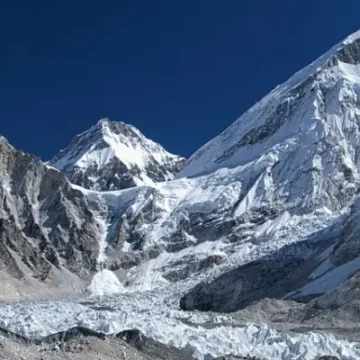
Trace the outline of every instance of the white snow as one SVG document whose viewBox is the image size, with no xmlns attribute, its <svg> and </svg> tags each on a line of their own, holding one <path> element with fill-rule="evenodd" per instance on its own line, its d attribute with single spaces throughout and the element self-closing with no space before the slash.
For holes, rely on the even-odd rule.
<svg viewBox="0 0 360 360">
<path fill-rule="evenodd" d="M 117 277 L 113 272 L 107 269 L 103 269 L 94 275 L 90 285 L 89 284 L 88 290 L 92 296 L 100 296 L 116 294 L 125 292 L 126 290 Z"/>
<path fill-rule="evenodd" d="M 99 232 L 99 252 L 97 262 L 98 268 L 102 268 L 105 263 L 107 259 L 106 254 L 107 243 L 107 239 L 108 229 L 107 231 L 108 224 L 98 215 L 96 213 L 94 217 L 98 224 Z"/>
</svg>

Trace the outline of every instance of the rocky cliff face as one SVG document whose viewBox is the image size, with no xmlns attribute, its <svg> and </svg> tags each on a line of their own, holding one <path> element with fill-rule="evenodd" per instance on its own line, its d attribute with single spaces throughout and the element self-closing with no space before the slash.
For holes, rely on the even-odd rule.
<svg viewBox="0 0 360 360">
<path fill-rule="evenodd" d="M 124 189 L 140 185 L 151 185 L 156 182 L 172 180 L 183 166 L 185 160 L 164 150 L 162 146 L 148 139 L 137 129 L 130 125 L 120 122 L 113 122 L 106 118 L 101 120 L 94 126 L 87 131 L 75 137 L 67 147 L 59 153 L 48 163 L 66 174 L 71 182 L 86 188 L 100 191 Z"/>
<path fill-rule="evenodd" d="M 76 273 L 81 274 L 91 270 L 95 270 L 98 256 L 98 240 L 102 230 L 100 224 L 89 207 L 86 199 L 80 191 L 74 190 L 64 175 L 57 170 L 45 166 L 38 158 L 13 149 L 2 136 L 0 142 L 0 259 L 1 267 L 17 278 L 21 278 L 29 274 L 44 281 L 51 280 L 53 268 L 66 268 Z"/>
</svg>

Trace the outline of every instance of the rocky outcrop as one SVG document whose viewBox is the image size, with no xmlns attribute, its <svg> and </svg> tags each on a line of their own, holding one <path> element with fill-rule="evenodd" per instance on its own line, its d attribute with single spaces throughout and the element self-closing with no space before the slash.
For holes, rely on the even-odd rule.
<svg viewBox="0 0 360 360">
<path fill-rule="evenodd" d="M 360 215 L 360 200 L 358 199 L 353 205 L 351 209 L 351 214 L 345 223 L 339 238 L 334 248 L 332 256 L 332 260 L 335 265 L 341 265 L 346 263 L 360 256 L 360 244 L 359 240 L 360 222 L 359 223 Z"/>
<path fill-rule="evenodd" d="M 64 267 L 80 275 L 95 269 L 98 255 L 98 242 L 101 231 L 99 224 L 88 204 L 87 200 L 80 191 L 74 190 L 64 175 L 55 169 L 45 166 L 39 159 L 12 148 L 4 138 L 0 139 L 0 266 L 18 279 L 29 275 L 43 281 L 51 280 L 53 267 L 60 269 Z"/>
<path fill-rule="evenodd" d="M 97 355 L 104 356 L 108 359 L 126 359 L 133 360 L 137 359 L 154 360 L 194 360 L 194 358 L 185 354 L 180 350 L 168 345 L 163 344 L 147 337 L 137 330 L 129 330 L 110 336 L 82 327 L 76 327 L 68 330 L 37 339 L 30 339 L 25 337 L 0 328 L 0 341 L 1 339 L 1 335 L 10 340 L 17 349 L 29 353 L 29 356 L 36 356 L 37 352 L 42 353 L 45 357 L 48 355 L 56 356 L 56 359 L 65 359 L 72 358 L 76 353 L 77 359 L 93 359 L 96 348 L 104 350 Z M 4 351 L 5 346 L 0 342 L 0 349 Z M 3 341 L 8 345 L 7 347 L 11 347 L 9 341 Z M 17 359 L 15 353 L 7 356 L 14 355 L 13 359 Z M 8 357 L 5 359 L 12 359 Z"/>
<path fill-rule="evenodd" d="M 178 360 L 190 360 L 194 359 L 193 357 L 185 354 L 180 350 L 174 347 L 160 343 L 143 335 L 140 331 L 136 330 L 130 330 L 119 333 L 115 336 L 121 339 L 139 351 L 143 353 L 152 358 L 159 358 L 163 360 L 169 360 L 167 359 Z"/>
</svg>

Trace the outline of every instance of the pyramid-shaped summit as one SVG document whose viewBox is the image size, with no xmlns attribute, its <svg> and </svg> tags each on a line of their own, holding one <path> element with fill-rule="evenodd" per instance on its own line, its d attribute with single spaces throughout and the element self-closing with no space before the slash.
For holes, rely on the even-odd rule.
<svg viewBox="0 0 360 360">
<path fill-rule="evenodd" d="M 168 152 L 160 145 L 145 137 L 139 130 L 132 126 L 121 122 L 110 121 L 108 118 L 104 118 L 88 130 L 76 136 L 65 149 L 60 151 L 48 164 L 65 173 L 71 182 L 89 189 L 101 191 L 124 189 L 140 185 L 151 185 L 157 182 L 172 180 L 184 164 L 185 160 L 179 156 L 174 155 Z"/>
</svg>

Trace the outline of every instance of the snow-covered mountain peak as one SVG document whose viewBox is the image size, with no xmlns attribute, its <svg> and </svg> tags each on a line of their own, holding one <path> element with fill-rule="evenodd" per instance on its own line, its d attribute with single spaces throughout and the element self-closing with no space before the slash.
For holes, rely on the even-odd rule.
<svg viewBox="0 0 360 360">
<path fill-rule="evenodd" d="M 138 185 L 151 185 L 159 181 L 171 180 L 183 165 L 184 159 L 168 152 L 160 145 L 147 138 L 136 128 L 122 122 L 115 122 L 104 117 L 88 130 L 76 136 L 65 149 L 60 151 L 48 164 L 66 173 L 72 182 L 90 189 L 103 190 L 117 190 Z"/>
<path fill-rule="evenodd" d="M 96 128 L 100 128 L 102 132 L 102 136 L 108 136 L 112 134 L 117 135 L 121 134 L 126 137 L 136 137 L 140 141 L 146 141 L 150 142 L 151 140 L 147 139 L 137 128 L 129 124 L 125 123 L 121 121 L 112 121 L 107 117 L 106 117 L 99 120 L 95 126 Z M 125 138 L 121 139 L 125 141 Z"/>
<path fill-rule="evenodd" d="M 324 166 L 323 155 L 326 148 L 330 151 L 329 144 L 335 145 L 331 150 L 332 157 L 339 153 L 339 162 L 346 163 L 352 170 L 353 175 L 357 174 L 355 154 L 359 135 L 358 119 L 359 115 L 358 104 L 360 77 L 360 31 L 348 37 L 311 64 L 298 72 L 287 81 L 277 87 L 251 108 L 221 134 L 203 146 L 190 157 L 185 168 L 179 173 L 178 177 L 185 177 L 211 173 L 221 168 L 250 165 L 261 160 L 261 168 L 272 168 L 289 156 L 295 157 L 298 162 L 286 161 L 286 166 L 293 167 L 295 172 L 304 167 L 311 168 L 310 163 L 319 163 L 319 167 Z M 305 160 L 310 165 L 304 165 Z"/>
<path fill-rule="evenodd" d="M 105 118 L 100 119 L 98 122 L 99 125 L 106 124 L 110 122 L 110 119 L 107 117 L 103 117 Z"/>
</svg>

